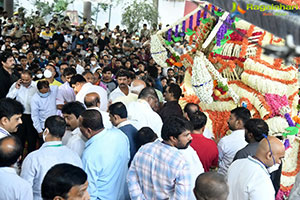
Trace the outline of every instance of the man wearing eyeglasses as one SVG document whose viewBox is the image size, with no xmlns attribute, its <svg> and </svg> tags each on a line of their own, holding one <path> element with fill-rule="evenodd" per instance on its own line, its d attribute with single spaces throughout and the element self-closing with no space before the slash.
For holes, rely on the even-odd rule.
<svg viewBox="0 0 300 200">
<path fill-rule="evenodd" d="M 283 159 L 285 154 L 285 148 L 283 144 L 280 140 L 273 136 L 268 136 L 259 143 L 258 147 L 254 156 L 248 156 L 248 158 L 240 159 L 233 162 L 228 171 L 228 175 L 229 193 L 228 200 L 275 200 L 275 191 L 272 183 L 270 177 L 270 173 L 277 170 Z"/>
</svg>

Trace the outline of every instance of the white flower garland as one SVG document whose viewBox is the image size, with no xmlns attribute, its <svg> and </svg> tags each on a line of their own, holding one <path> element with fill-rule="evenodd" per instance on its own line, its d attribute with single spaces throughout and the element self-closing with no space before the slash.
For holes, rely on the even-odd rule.
<svg viewBox="0 0 300 200">
<path fill-rule="evenodd" d="M 151 42 L 150 49 L 152 58 L 154 59 L 156 63 L 162 67 L 168 67 L 166 61 L 168 58 L 167 51 L 162 45 L 160 40 L 157 35 L 152 35 L 151 38 Z"/>
<path fill-rule="evenodd" d="M 194 59 L 194 65 L 192 69 L 192 78 L 191 80 L 194 91 L 202 103 L 203 102 L 209 104 L 213 102 L 212 94 L 213 92 L 213 80 L 206 67 L 205 62 L 203 62 L 204 57 L 204 53 L 200 53 L 200 55 L 196 55 Z"/>
</svg>

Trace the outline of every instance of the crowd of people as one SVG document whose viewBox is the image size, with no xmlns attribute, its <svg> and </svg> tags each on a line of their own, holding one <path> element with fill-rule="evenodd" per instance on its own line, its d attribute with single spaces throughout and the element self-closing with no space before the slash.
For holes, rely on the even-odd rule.
<svg viewBox="0 0 300 200">
<path fill-rule="evenodd" d="M 184 79 L 185 69 L 173 66 L 165 70 L 155 63 L 150 53 L 150 35 L 157 30 L 155 26 L 149 30 L 145 23 L 142 29 L 130 33 L 117 26 L 111 31 L 108 23 L 99 31 L 86 20 L 78 26 L 72 26 L 68 17 L 60 19 L 55 15 L 48 24 L 36 13 L 34 26 L 27 26 L 23 17 L 17 13 L 10 19 L 6 12 L 0 9 L 1 56 L 0 71 L 0 163 L 0 199 L 48 200 L 59 199 L 100 199 L 115 200 L 128 199 L 239 200 L 247 199 L 258 200 L 274 199 L 279 186 L 281 170 L 277 170 L 284 155 L 284 146 L 276 137 L 268 136 L 269 126 L 261 119 L 252 119 L 249 110 L 243 107 L 238 107 L 232 110 L 228 124 L 231 134 L 224 137 L 217 143 L 212 133 L 206 127 L 207 117 L 197 104 L 189 103 L 182 109 L 178 102 L 182 95 L 182 90 L 180 86 Z M 178 53 L 186 51 L 184 40 L 179 44 L 175 44 L 175 49 Z M 268 177 L 273 172 L 275 176 Z"/>
</svg>

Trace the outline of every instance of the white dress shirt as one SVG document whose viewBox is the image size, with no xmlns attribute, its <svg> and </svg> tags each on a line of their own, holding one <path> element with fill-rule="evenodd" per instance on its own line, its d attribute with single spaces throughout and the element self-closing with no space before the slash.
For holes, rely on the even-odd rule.
<svg viewBox="0 0 300 200">
<path fill-rule="evenodd" d="M 94 109 L 100 112 L 102 117 L 102 120 L 104 128 L 109 129 L 113 127 L 113 126 L 110 120 L 109 113 L 105 111 L 100 110 L 98 107 L 91 107 L 86 110 Z"/>
<path fill-rule="evenodd" d="M 191 178 L 192 188 L 190 198 L 192 200 L 196 200 L 195 195 L 194 197 L 193 189 L 195 186 L 195 182 L 197 178 L 200 174 L 204 173 L 204 169 L 202 164 L 195 150 L 189 145 L 187 149 L 180 149 L 181 154 L 183 154 L 183 156 L 186 160 L 189 166 L 189 169 L 191 174 Z"/>
<path fill-rule="evenodd" d="M 77 153 L 80 158 L 84 150 L 85 146 L 86 139 L 84 137 L 81 132 L 79 127 L 78 127 L 71 132 L 71 136 L 68 141 L 66 145 L 69 148 L 74 152 Z"/>
<path fill-rule="evenodd" d="M 10 133 L 4 129 L 5 128 L 0 127 L 0 139 L 6 137 L 10 135 Z"/>
<path fill-rule="evenodd" d="M 47 118 L 53 115 L 56 115 L 57 111 L 56 104 L 56 99 L 58 87 L 53 85 L 51 86 L 50 87 L 50 95 L 46 98 L 44 98 L 40 97 L 38 93 L 35 94 L 32 99 L 31 106 L 31 117 L 33 121 L 33 124 L 38 133 L 42 132 L 44 128 L 44 123 Z"/>
<path fill-rule="evenodd" d="M 143 127 L 149 127 L 156 133 L 159 138 L 161 138 L 161 129 L 163 124 L 162 121 L 161 117 L 154 111 L 152 109 L 148 103 L 148 102 L 142 99 L 139 99 L 135 102 L 133 102 L 129 104 L 127 110 L 128 114 L 128 118 L 136 129 L 139 130 Z"/>
<path fill-rule="evenodd" d="M 224 175 L 228 174 L 227 173 L 228 168 L 231 164 L 235 155 L 239 150 L 243 148 L 248 144 L 245 140 L 245 130 L 235 130 L 237 131 L 233 131 L 230 135 L 222 137 L 217 146 L 219 153 L 219 168 L 218 172 Z"/>
<path fill-rule="evenodd" d="M 3 200 L 32 200 L 33 198 L 32 188 L 30 184 L 19 176 L 14 168 L 10 167 L 0 167 L 0 178 L 1 176 L 0 183 L 0 199 Z"/>
<path fill-rule="evenodd" d="M 56 105 L 62 105 L 66 103 L 67 102 L 71 102 L 75 101 L 75 98 L 76 96 L 73 89 L 70 86 L 68 82 L 65 82 L 63 85 L 59 86 L 57 95 L 56 100 Z"/>
<path fill-rule="evenodd" d="M 109 97 L 109 101 L 114 102 L 115 99 L 119 97 L 128 96 L 122 92 L 119 87 L 119 86 L 113 90 L 110 94 Z"/>
<path fill-rule="evenodd" d="M 12 98 L 12 99 L 16 98 L 16 100 L 20 102 L 24 107 L 25 108 L 24 113 L 25 114 L 31 114 L 31 101 L 34 94 L 38 91 L 37 88 L 37 83 L 33 81 L 31 81 L 31 83 L 28 88 L 25 87 L 21 84 L 19 89 L 15 88 L 16 82 L 11 86 L 8 93 L 6 97 Z"/>
<path fill-rule="evenodd" d="M 259 161 L 250 156 L 248 158 L 240 159 L 234 161 L 228 170 L 228 175 L 229 195 L 227 200 L 275 200 L 275 191 L 268 172 L 265 166 Z"/>
<path fill-rule="evenodd" d="M 63 146 L 61 141 L 52 141 L 50 142 L 46 142 L 37 150 L 32 152 L 24 159 L 21 170 L 21 177 L 28 181 L 33 188 L 33 192 L 34 200 L 42 200 L 41 195 L 41 185 L 44 177 L 50 168 L 57 164 L 66 163 L 74 165 L 82 168 L 82 163 L 80 157 L 66 146 Z"/>
<path fill-rule="evenodd" d="M 78 101 L 84 104 L 84 98 L 86 95 L 87 94 L 94 92 L 98 94 L 100 97 L 100 109 L 103 111 L 107 111 L 108 106 L 107 91 L 101 87 L 99 86 L 93 85 L 90 83 L 85 83 L 82 87 L 81 89 L 76 96 L 76 101 Z"/>
</svg>

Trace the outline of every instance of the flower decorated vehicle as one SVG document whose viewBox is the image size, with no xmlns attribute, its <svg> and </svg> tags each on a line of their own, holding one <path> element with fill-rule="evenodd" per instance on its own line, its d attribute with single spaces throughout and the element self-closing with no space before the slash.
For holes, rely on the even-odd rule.
<svg viewBox="0 0 300 200">
<path fill-rule="evenodd" d="M 227 121 L 230 115 L 230 110 L 238 106 L 243 106 L 248 108 L 254 118 L 265 119 L 269 126 L 270 135 L 281 136 L 286 147 L 286 154 L 282 169 L 281 186 L 276 198 L 283 199 L 287 197 L 294 183 L 296 174 L 300 171 L 300 153 L 298 132 L 300 125 L 297 109 L 299 99 L 298 94 L 298 69 L 299 59 L 294 59 L 296 64 L 288 65 L 281 58 L 273 58 L 265 55 L 263 46 L 270 45 L 284 46 L 284 40 L 262 29 L 236 17 L 232 17 L 229 13 L 207 2 L 200 2 L 198 8 L 172 25 L 152 36 L 151 43 L 151 53 L 156 62 L 163 67 L 180 66 L 187 68 L 184 81 L 181 86 L 184 94 L 179 103 L 183 106 L 189 102 L 198 103 L 201 109 L 208 117 L 208 122 L 206 126 L 214 135 L 218 139 L 230 133 L 227 126 Z M 180 56 L 173 48 L 173 44 L 184 40 L 188 41 L 188 51 Z"/>
</svg>

